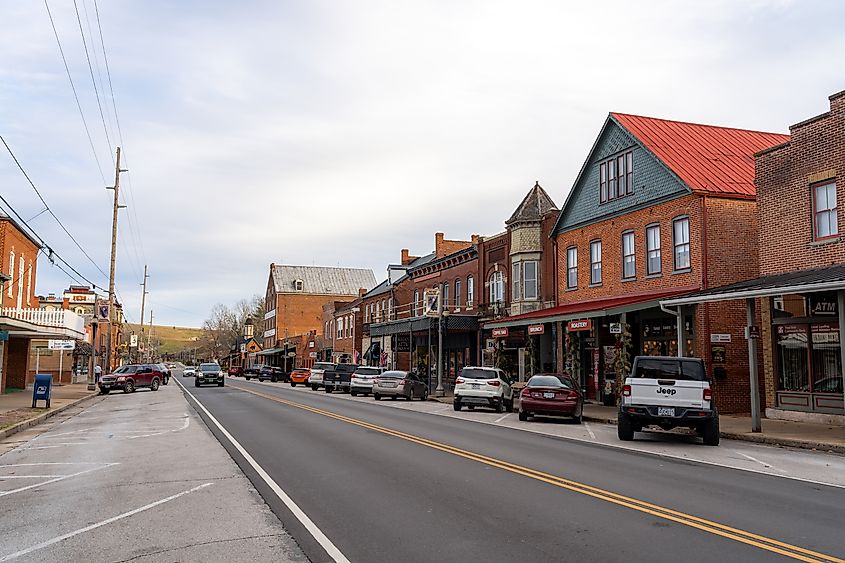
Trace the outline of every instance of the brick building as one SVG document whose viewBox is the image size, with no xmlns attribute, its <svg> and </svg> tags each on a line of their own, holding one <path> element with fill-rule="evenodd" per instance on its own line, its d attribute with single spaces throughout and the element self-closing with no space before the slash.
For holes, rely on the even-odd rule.
<svg viewBox="0 0 845 563">
<path fill-rule="evenodd" d="M 842 226 L 845 221 L 839 202 L 845 199 L 843 172 L 845 168 L 845 91 L 829 97 L 830 111 L 791 126 L 789 140 L 756 154 L 756 177 L 759 230 L 759 278 L 718 288 L 669 303 L 709 303 L 729 301 L 762 311 L 760 326 L 764 391 L 761 403 L 768 417 L 845 424 L 843 405 L 843 351 L 841 344 L 845 339 L 845 241 L 842 237 Z M 748 257 L 735 254 L 732 258 L 736 267 Z"/>
<path fill-rule="evenodd" d="M 668 310 L 661 309 L 659 300 L 758 276 L 755 255 L 757 235 L 753 153 L 786 141 L 788 136 L 614 113 L 609 114 L 561 210 L 553 234 L 557 247 L 557 307 L 518 316 L 523 321 L 559 323 L 557 368 L 575 373 L 592 397 L 601 397 L 612 404 L 626 355 L 691 355 L 703 357 L 716 379 L 715 398 L 722 412 L 748 412 L 748 357 L 740 342 L 745 311 L 739 304 L 723 303 Z M 710 347 L 711 334 L 732 341 Z"/>
<path fill-rule="evenodd" d="M 361 289 L 368 290 L 376 285 L 374 273 L 370 270 L 364 269 L 281 265 L 271 264 L 265 299 L 264 338 L 263 349 L 259 354 L 267 364 L 292 368 L 289 354 L 295 351 L 295 345 L 287 339 L 313 332 L 315 336 L 324 331 L 323 305 L 333 301 L 351 301 L 359 297 Z"/>
</svg>

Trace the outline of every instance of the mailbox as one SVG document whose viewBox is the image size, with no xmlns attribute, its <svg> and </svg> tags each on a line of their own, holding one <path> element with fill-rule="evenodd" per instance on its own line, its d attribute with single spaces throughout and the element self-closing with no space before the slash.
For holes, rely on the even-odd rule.
<svg viewBox="0 0 845 563">
<path fill-rule="evenodd" d="M 52 385 L 52 375 L 48 374 L 36 374 L 33 390 L 32 408 L 35 408 L 37 400 L 42 400 L 46 401 L 46 407 L 50 409 L 50 404 Z"/>
</svg>

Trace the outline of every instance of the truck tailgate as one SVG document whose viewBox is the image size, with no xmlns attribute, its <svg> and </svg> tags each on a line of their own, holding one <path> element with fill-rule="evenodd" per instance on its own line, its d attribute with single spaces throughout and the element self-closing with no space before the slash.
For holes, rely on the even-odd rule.
<svg viewBox="0 0 845 563">
<path fill-rule="evenodd" d="M 705 408 L 702 385 L 700 381 L 651 379 L 639 378 L 628 378 L 625 383 L 631 386 L 630 404 L 637 405 L 656 405 L 677 406 L 699 408 Z"/>
</svg>

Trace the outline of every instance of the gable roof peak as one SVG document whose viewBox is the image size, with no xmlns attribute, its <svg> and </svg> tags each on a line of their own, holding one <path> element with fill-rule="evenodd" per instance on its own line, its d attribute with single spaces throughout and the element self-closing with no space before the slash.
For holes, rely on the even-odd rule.
<svg viewBox="0 0 845 563">
<path fill-rule="evenodd" d="M 504 223 L 508 226 L 521 222 L 534 222 L 539 221 L 550 212 L 558 210 L 557 206 L 545 190 L 540 185 L 538 179 L 509 219 Z"/>
</svg>

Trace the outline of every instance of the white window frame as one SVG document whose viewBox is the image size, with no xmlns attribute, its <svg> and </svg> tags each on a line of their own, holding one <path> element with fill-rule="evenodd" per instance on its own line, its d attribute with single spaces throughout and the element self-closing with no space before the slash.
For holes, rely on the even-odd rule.
<svg viewBox="0 0 845 563">
<path fill-rule="evenodd" d="M 28 265 L 27 271 L 26 294 L 26 299 L 27 305 L 31 305 L 32 289 L 32 262 L 30 261 Z"/>
<path fill-rule="evenodd" d="M 454 283 L 454 307 L 461 307 L 461 279 L 456 279 Z"/>
<path fill-rule="evenodd" d="M 636 245 L 635 232 L 632 230 L 622 232 L 622 278 L 626 280 L 636 279 Z"/>
<path fill-rule="evenodd" d="M 594 240 L 590 242 L 590 285 L 602 285 L 602 245 L 601 240 Z"/>
<path fill-rule="evenodd" d="M 571 246 L 567 248 L 567 289 L 576 289 L 578 284 L 578 252 L 576 246 Z"/>
<path fill-rule="evenodd" d="M 522 279 L 523 291 L 523 298 L 526 300 L 536 300 L 539 296 L 539 263 L 535 260 L 523 261 L 523 275 Z M 533 277 L 528 276 L 529 266 L 533 266 Z M 533 287 L 533 291 L 529 291 L 529 287 Z"/>
<path fill-rule="evenodd" d="M 419 298 L 420 296 L 419 289 L 415 289 L 414 291 L 413 302 L 413 315 L 411 315 L 415 317 L 420 315 L 419 307 Z"/>
<path fill-rule="evenodd" d="M 9 276 L 10 278 L 7 293 L 8 297 L 13 297 L 14 274 L 15 266 L 15 254 L 14 250 L 10 251 L 9 272 Z"/>
<path fill-rule="evenodd" d="M 467 295 L 466 305 L 469 309 L 473 306 L 474 296 L 474 277 L 471 275 L 467 275 Z"/>
<path fill-rule="evenodd" d="M 17 283 L 18 287 L 18 292 L 16 302 L 17 309 L 21 309 L 23 305 L 24 274 L 25 270 L 25 259 L 23 253 L 21 253 L 18 258 L 19 262 Z"/>
<path fill-rule="evenodd" d="M 497 270 L 492 273 L 489 279 L 489 290 L 490 302 L 491 304 L 498 303 L 502 303 L 504 300 L 504 281 L 502 272 Z"/>
<path fill-rule="evenodd" d="M 673 263 L 674 271 L 685 271 L 691 269 L 690 225 L 688 216 L 682 216 L 674 219 L 672 224 L 673 244 Z M 682 265 L 680 259 L 684 254 L 684 250 L 686 257 L 686 263 Z M 679 238 L 678 226 L 682 226 Z"/>
<path fill-rule="evenodd" d="M 812 186 L 813 222 L 814 240 L 822 240 L 838 236 L 838 205 L 836 187 L 836 182 L 828 182 Z M 819 191 L 823 189 L 823 202 Z"/>
<path fill-rule="evenodd" d="M 521 276 L 522 262 L 513 262 L 511 272 L 511 284 L 512 294 L 511 301 L 519 301 L 522 299 L 521 286 Z"/>
<path fill-rule="evenodd" d="M 646 257 L 647 275 L 657 275 L 662 273 L 661 236 L 661 231 L 659 223 L 646 226 Z M 657 268 L 652 270 L 652 262 L 655 258 L 657 262 Z"/>
</svg>

